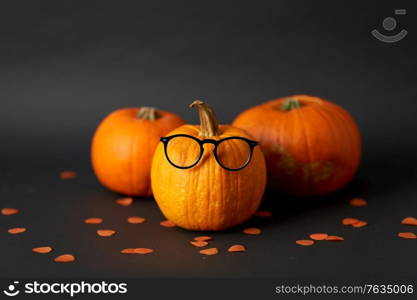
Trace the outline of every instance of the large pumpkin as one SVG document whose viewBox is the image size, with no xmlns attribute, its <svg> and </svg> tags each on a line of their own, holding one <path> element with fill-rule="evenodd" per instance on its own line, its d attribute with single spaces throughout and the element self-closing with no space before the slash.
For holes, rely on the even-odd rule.
<svg viewBox="0 0 417 300">
<path fill-rule="evenodd" d="M 133 196 L 151 196 L 150 173 L 151 161 L 156 147 L 159 142 L 159 138 L 185 122 L 180 117 L 172 113 L 147 107 L 142 108 L 125 108 L 114 111 L 103 120 L 96 130 L 92 143 L 91 158 L 94 171 L 98 179 L 105 187 L 116 192 Z"/>
<path fill-rule="evenodd" d="M 240 224 L 252 216 L 260 204 L 266 183 L 266 168 L 264 158 L 259 146 L 254 146 L 251 160 L 244 168 L 237 171 L 231 171 L 220 166 L 214 155 L 212 144 L 203 144 L 204 149 L 201 159 L 193 167 L 185 169 L 174 167 L 167 159 L 164 146 L 161 142 L 157 148 L 153 159 L 151 175 L 153 194 L 163 214 L 178 226 L 191 230 L 206 230 L 213 231 L 222 230 Z M 190 105 L 199 109 L 201 125 L 184 125 L 169 133 L 168 136 L 179 135 L 189 135 L 198 140 L 208 139 L 217 141 L 229 137 L 240 137 L 248 139 L 253 139 L 250 135 L 241 129 L 227 125 L 219 125 L 212 109 L 206 104 L 197 100 Z M 191 163 L 201 153 L 198 144 L 195 140 L 185 138 L 169 146 L 168 154 L 171 160 Z M 218 159 L 232 165 L 245 161 L 248 151 L 243 142 L 237 139 L 227 141 L 217 153 Z"/>
<path fill-rule="evenodd" d="M 268 186 L 276 190 L 280 190 L 293 195 L 323 195 L 336 191 L 350 181 L 359 166 L 361 148 L 360 133 L 354 121 L 347 111 L 335 104 L 320 98 L 306 95 L 296 95 L 270 101 L 249 109 L 238 116 L 232 124 L 246 130 L 259 141 L 266 158 L 268 174 Z"/>
</svg>

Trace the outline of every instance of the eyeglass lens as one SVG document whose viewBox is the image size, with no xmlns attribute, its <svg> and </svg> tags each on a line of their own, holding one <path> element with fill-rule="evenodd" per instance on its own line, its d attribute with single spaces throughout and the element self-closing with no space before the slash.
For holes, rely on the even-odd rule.
<svg viewBox="0 0 417 300">
<path fill-rule="evenodd" d="M 250 157 L 251 153 L 251 149 L 249 144 L 245 140 L 239 139 L 226 139 L 219 143 L 216 150 L 217 157 L 220 164 L 225 167 L 231 169 L 238 169 L 244 166 L 248 161 Z"/>
<path fill-rule="evenodd" d="M 178 136 L 169 140 L 167 144 L 166 149 L 167 155 L 170 161 L 175 165 L 181 167 L 187 167 L 191 166 L 199 159 L 200 155 L 200 150 L 201 148 L 199 143 L 195 140 L 191 138 L 183 136 Z"/>
</svg>

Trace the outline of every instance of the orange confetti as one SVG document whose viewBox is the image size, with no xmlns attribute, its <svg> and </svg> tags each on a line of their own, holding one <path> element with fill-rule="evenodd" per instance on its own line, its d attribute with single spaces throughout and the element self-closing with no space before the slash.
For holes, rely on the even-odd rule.
<svg viewBox="0 0 417 300">
<path fill-rule="evenodd" d="M 304 246 L 310 246 L 314 244 L 315 242 L 312 240 L 298 240 L 297 239 L 296 244 Z"/>
<path fill-rule="evenodd" d="M 257 235 L 261 234 L 262 231 L 258 228 L 252 227 L 248 228 L 247 228 L 243 230 L 243 233 L 251 235 Z"/>
<path fill-rule="evenodd" d="M 73 255 L 69 254 L 64 254 L 62 255 L 61 255 L 55 258 L 54 261 L 57 262 L 62 263 L 66 263 L 75 261 L 75 257 Z"/>
<path fill-rule="evenodd" d="M 63 180 L 68 180 L 73 179 L 77 177 L 77 173 L 73 171 L 63 171 L 61 172 L 60 173 L 60 178 Z"/>
<path fill-rule="evenodd" d="M 193 239 L 196 241 L 207 241 L 212 240 L 212 237 L 208 236 L 198 236 Z"/>
<path fill-rule="evenodd" d="M 100 236 L 104 237 L 108 237 L 112 236 L 117 232 L 113 230 L 104 229 L 100 229 L 102 230 L 97 230 L 97 234 Z"/>
<path fill-rule="evenodd" d="M 273 214 L 269 211 L 265 210 L 261 210 L 256 212 L 255 213 L 254 215 L 258 217 L 271 217 L 272 215 Z"/>
<path fill-rule="evenodd" d="M 120 198 L 116 200 L 116 202 L 118 205 L 125 206 L 130 206 L 133 202 L 133 198 L 129 197 L 124 197 L 126 198 Z"/>
<path fill-rule="evenodd" d="M 26 232 L 27 229 L 22 227 L 18 227 L 16 228 L 12 228 L 8 229 L 8 233 L 13 234 L 18 234 Z"/>
<path fill-rule="evenodd" d="M 145 222 L 145 219 L 141 217 L 139 217 L 133 216 L 135 217 L 130 217 L 127 219 L 128 223 L 135 224 L 140 224 Z"/>
<path fill-rule="evenodd" d="M 352 226 L 358 228 L 363 227 L 368 225 L 369 224 L 365 221 L 362 221 L 360 220 L 356 223 L 352 224 Z"/>
<path fill-rule="evenodd" d="M 210 248 L 202 250 L 198 251 L 202 254 L 207 255 L 215 255 L 219 253 L 217 252 L 219 252 L 217 248 Z"/>
<path fill-rule="evenodd" d="M 246 251 L 246 247 L 242 245 L 236 244 L 238 245 L 232 245 L 232 246 L 228 248 L 228 252 L 244 252 Z"/>
<path fill-rule="evenodd" d="M 121 253 L 126 254 L 148 254 L 153 252 L 155 250 L 148 248 L 128 248 L 121 250 Z"/>
<path fill-rule="evenodd" d="M 103 220 L 102 218 L 98 218 L 94 217 L 92 218 L 88 218 L 83 221 L 87 224 L 100 224 L 104 221 Z"/>
<path fill-rule="evenodd" d="M 401 222 L 401 224 L 415 226 L 417 226 L 417 219 L 413 217 L 408 217 L 404 218 Z"/>
<path fill-rule="evenodd" d="M 43 246 L 45 247 L 37 247 L 32 249 L 33 252 L 43 254 L 50 253 L 52 250 L 52 248 L 48 246 Z"/>
<path fill-rule="evenodd" d="M 326 240 L 329 241 L 344 241 L 344 238 L 339 236 L 338 236 L 331 235 L 327 237 Z"/>
<path fill-rule="evenodd" d="M 401 232 L 397 234 L 399 235 L 398 236 L 405 239 L 415 239 L 417 238 L 416 234 L 415 234 L 411 232 Z"/>
<path fill-rule="evenodd" d="M 171 228 L 176 226 L 172 221 L 168 220 L 163 220 L 165 221 L 161 221 L 160 224 L 161 226 Z"/>
<path fill-rule="evenodd" d="M 313 233 L 315 234 L 310 234 L 310 238 L 313 240 L 325 240 L 328 236 L 328 234 L 326 233 Z"/>
<path fill-rule="evenodd" d="M 355 218 L 344 218 L 342 221 L 343 225 L 352 225 L 359 222 L 359 220 Z"/>
<path fill-rule="evenodd" d="M 354 198 L 349 202 L 351 206 L 360 207 L 366 206 L 368 204 L 366 200 L 362 198 Z"/>
<path fill-rule="evenodd" d="M 15 208 L 4 208 L 1 210 L 1 214 L 4 215 L 13 215 L 19 213 L 19 210 Z"/>
<path fill-rule="evenodd" d="M 204 247 L 208 245 L 208 242 L 204 241 L 190 241 L 190 244 L 196 247 Z"/>
</svg>

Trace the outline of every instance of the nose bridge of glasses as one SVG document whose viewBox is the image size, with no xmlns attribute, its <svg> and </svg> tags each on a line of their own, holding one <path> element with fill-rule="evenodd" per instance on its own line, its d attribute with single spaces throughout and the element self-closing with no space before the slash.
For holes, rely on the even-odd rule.
<svg viewBox="0 0 417 300">
<path fill-rule="evenodd" d="M 204 145 L 205 144 L 211 144 L 215 145 L 219 142 L 213 139 L 205 139 L 200 142 Z"/>
<path fill-rule="evenodd" d="M 207 155 L 216 147 L 217 143 L 217 141 L 212 139 L 203 139 L 205 140 L 201 140 L 200 145 L 201 143 L 201 147 L 205 150 L 207 150 L 203 152 Z"/>
</svg>

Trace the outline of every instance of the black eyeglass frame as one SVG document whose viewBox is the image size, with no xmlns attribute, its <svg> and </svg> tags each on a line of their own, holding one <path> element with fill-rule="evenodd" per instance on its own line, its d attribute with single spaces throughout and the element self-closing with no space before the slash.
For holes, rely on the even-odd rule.
<svg viewBox="0 0 417 300">
<path fill-rule="evenodd" d="M 251 160 L 253 155 L 253 151 L 254 147 L 258 145 L 258 142 L 243 137 L 237 136 L 233 136 L 224 138 L 219 140 L 209 139 L 205 139 L 201 140 L 193 136 L 184 134 L 178 134 L 166 137 L 161 137 L 160 140 L 164 145 L 164 149 L 165 155 L 169 163 L 175 167 L 181 169 L 188 169 L 196 166 L 201 159 L 204 153 L 204 149 L 203 145 L 208 143 L 214 145 L 213 153 L 216 160 L 219 165 L 223 168 L 229 171 L 238 171 L 244 168 L 249 164 Z M 168 149 L 168 144 L 170 140 L 177 137 L 183 137 L 190 138 L 194 140 L 199 144 L 200 148 L 200 153 L 198 157 L 194 163 L 189 166 L 179 166 L 172 162 L 169 157 L 167 147 Z M 223 142 L 227 140 L 231 140 L 232 139 L 237 139 L 245 141 L 249 145 L 250 153 L 247 160 L 241 167 L 237 168 L 229 168 L 221 163 L 217 154 L 218 145 Z"/>
</svg>

